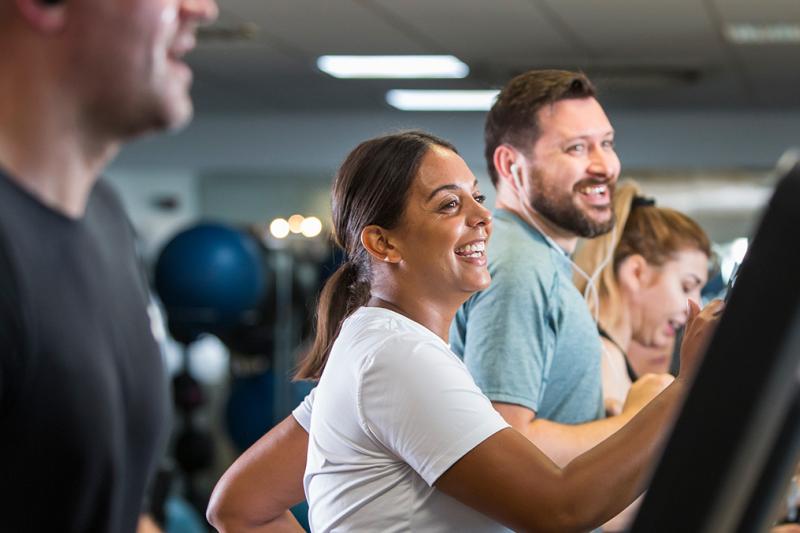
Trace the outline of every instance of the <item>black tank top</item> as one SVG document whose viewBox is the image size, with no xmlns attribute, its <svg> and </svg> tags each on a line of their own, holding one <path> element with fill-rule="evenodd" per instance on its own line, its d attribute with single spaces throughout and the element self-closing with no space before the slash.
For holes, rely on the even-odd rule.
<svg viewBox="0 0 800 533">
<path fill-rule="evenodd" d="M 631 366 L 628 360 L 627 353 L 603 328 L 598 325 L 598 332 L 600 336 L 606 339 L 610 342 L 622 353 L 625 363 L 627 372 L 629 377 L 632 382 L 637 380 L 638 377 Z"/>
</svg>

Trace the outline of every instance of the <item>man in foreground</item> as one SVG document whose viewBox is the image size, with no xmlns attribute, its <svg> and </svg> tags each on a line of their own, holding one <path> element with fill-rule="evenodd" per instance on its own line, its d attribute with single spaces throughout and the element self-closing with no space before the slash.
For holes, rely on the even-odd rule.
<svg viewBox="0 0 800 533">
<path fill-rule="evenodd" d="M 0 409 L 2 473 L 3 529 L 8 531 L 129 532 L 136 530 L 145 490 L 165 444 L 167 404 L 166 378 L 148 314 L 147 288 L 134 251 L 133 232 L 117 199 L 98 176 L 127 140 L 142 134 L 185 125 L 191 117 L 190 70 L 181 58 L 194 46 L 196 25 L 213 19 L 218 11 L 214 0 L 0 0 L 0 115 Z"/>
</svg>

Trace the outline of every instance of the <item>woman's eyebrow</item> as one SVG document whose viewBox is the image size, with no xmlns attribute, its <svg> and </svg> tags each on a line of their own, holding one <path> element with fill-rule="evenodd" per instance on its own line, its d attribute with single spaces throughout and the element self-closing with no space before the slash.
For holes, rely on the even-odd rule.
<svg viewBox="0 0 800 533">
<path fill-rule="evenodd" d="M 435 195 L 444 190 L 458 190 L 462 188 L 456 184 L 445 184 L 433 190 L 429 195 L 427 201 L 431 200 Z M 473 183 L 473 189 L 478 183 L 477 178 Z"/>
</svg>

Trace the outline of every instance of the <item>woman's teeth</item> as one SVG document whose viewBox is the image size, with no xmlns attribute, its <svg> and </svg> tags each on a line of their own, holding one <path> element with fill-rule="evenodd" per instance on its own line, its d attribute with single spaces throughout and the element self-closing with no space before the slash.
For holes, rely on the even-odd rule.
<svg viewBox="0 0 800 533">
<path fill-rule="evenodd" d="M 485 249 L 485 242 L 478 242 L 476 243 L 470 244 L 457 248 L 455 251 L 456 254 L 461 256 L 473 258 L 477 258 L 483 256 Z"/>
</svg>

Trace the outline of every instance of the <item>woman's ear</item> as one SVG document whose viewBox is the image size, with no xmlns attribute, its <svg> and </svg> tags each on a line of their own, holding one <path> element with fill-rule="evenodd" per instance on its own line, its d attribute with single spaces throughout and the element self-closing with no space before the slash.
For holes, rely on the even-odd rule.
<svg viewBox="0 0 800 533">
<path fill-rule="evenodd" d="M 398 263 L 402 258 L 399 252 L 392 242 L 387 230 L 377 225 L 369 225 L 364 228 L 361 233 L 360 238 L 362 244 L 369 254 L 377 260 L 390 263 Z"/>
<path fill-rule="evenodd" d="M 637 293 L 649 284 L 653 273 L 652 268 L 643 256 L 639 254 L 634 254 L 623 259 L 617 268 L 617 280 L 620 288 L 626 292 L 633 294 Z"/>
</svg>

